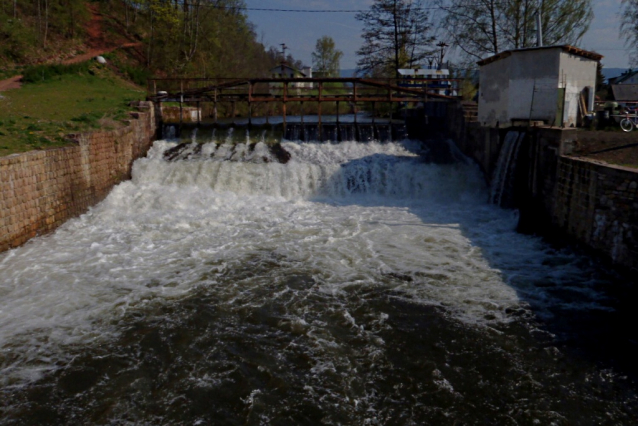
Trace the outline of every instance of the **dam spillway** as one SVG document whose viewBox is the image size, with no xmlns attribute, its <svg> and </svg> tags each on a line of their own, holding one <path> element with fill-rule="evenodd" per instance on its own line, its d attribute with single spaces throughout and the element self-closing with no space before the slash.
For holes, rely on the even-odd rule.
<svg viewBox="0 0 638 426">
<path fill-rule="evenodd" d="M 166 153 L 177 146 L 177 141 L 157 141 L 146 158 L 136 161 L 132 180 L 118 185 L 104 202 L 50 234 L 0 256 L 0 323 L 2 424 L 134 423 L 139 424 L 534 424 L 631 424 L 636 417 L 636 388 L 623 363 L 589 347 L 584 339 L 609 334 L 588 325 L 618 325 L 618 296 L 608 292 L 619 279 L 582 255 L 515 232 L 517 214 L 488 203 L 490 195 L 478 168 L 469 162 L 440 165 L 428 162 L 427 153 L 416 141 L 319 143 L 282 142 L 281 147 L 291 156 L 287 162 L 278 161 L 264 133 L 219 132 L 213 135 L 199 135 L 168 159 Z M 616 344 L 631 346 L 619 335 Z"/>
</svg>

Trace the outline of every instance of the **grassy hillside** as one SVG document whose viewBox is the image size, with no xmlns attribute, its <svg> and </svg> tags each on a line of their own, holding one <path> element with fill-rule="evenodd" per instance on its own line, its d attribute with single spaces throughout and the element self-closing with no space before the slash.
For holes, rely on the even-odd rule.
<svg viewBox="0 0 638 426">
<path fill-rule="evenodd" d="M 66 144 L 65 135 L 98 127 L 115 127 L 126 114 L 128 100 L 144 98 L 142 89 L 150 75 L 180 77 L 225 77 L 266 76 L 270 68 L 281 59 L 274 48 L 267 49 L 258 41 L 254 28 L 243 11 L 245 0 L 209 0 L 201 2 L 184 2 L 117 0 L 35 0 L 28 2 L 0 1 L 0 80 L 17 75 L 24 75 L 22 88 L 0 92 L 0 156 L 14 153 Z M 108 60 L 108 67 L 99 66 L 91 59 L 100 54 Z M 294 58 L 288 56 L 288 62 L 295 64 Z"/>
<path fill-rule="evenodd" d="M 0 93 L 0 156 L 37 149 L 68 145 L 65 135 L 97 128 L 113 128 L 122 126 L 121 120 L 128 118 L 128 102 L 145 98 L 145 92 L 131 83 L 116 75 L 109 69 L 94 63 L 88 63 L 75 68 L 68 67 L 74 72 L 58 75 L 48 75 L 44 68 L 40 69 L 45 81 L 27 83 L 21 88 Z M 33 75 L 39 75 L 37 68 Z"/>
</svg>

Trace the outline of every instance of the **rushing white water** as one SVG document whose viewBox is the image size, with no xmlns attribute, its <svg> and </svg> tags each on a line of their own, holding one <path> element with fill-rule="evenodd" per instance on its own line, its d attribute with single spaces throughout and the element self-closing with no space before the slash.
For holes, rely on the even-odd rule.
<svg viewBox="0 0 638 426">
<path fill-rule="evenodd" d="M 516 214 L 488 203 L 489 194 L 478 169 L 467 162 L 442 166 L 425 162 L 418 143 L 283 143 L 290 160 L 258 138 L 235 144 L 231 134 L 202 145 L 195 143 L 178 148 L 174 142 L 157 141 L 146 158 L 136 161 L 132 180 L 118 185 L 106 200 L 51 234 L 0 255 L 0 341 L 1 393 L 19 392 L 6 409 L 14 419 L 37 422 L 29 407 L 56 407 L 58 418 L 96 422 L 170 423 L 283 424 L 358 424 L 389 424 L 410 417 L 408 424 L 439 424 L 460 415 L 467 424 L 488 417 L 502 424 L 517 410 L 515 417 L 524 423 L 579 418 L 579 410 L 595 399 L 606 409 L 587 414 L 593 419 L 626 419 L 625 398 L 610 404 L 587 386 L 599 373 L 586 372 L 576 385 L 566 376 L 555 352 L 537 349 L 526 334 L 510 334 L 520 324 L 536 332 L 536 321 L 551 320 L 554 312 L 607 312 L 609 308 L 587 259 L 515 232 Z M 577 386 L 568 396 L 577 409 L 548 408 L 544 398 L 565 386 Z M 487 386 L 494 398 L 479 396 Z M 49 390 L 31 393 L 30 385 Z"/>
<path fill-rule="evenodd" d="M 298 272 L 312 276 L 321 292 L 336 294 L 351 285 L 393 286 L 397 297 L 408 297 L 415 303 L 440 306 L 460 320 L 473 323 L 508 320 L 504 310 L 524 303 L 544 304 L 548 294 L 533 284 L 548 280 L 566 283 L 580 272 L 569 255 L 557 256 L 535 239 L 515 234 L 515 215 L 486 204 L 486 192 L 477 168 L 465 164 L 449 165 L 425 164 L 415 153 L 411 143 L 283 144 L 293 157 L 287 165 L 272 162 L 264 143 L 257 144 L 250 154 L 247 146 L 232 149 L 242 161 L 228 161 L 231 151 L 227 145 L 206 144 L 200 153 L 175 162 L 164 161 L 162 154 L 175 143 L 157 141 L 147 157 L 136 162 L 132 180 L 118 185 L 105 201 L 81 217 L 69 222 L 52 235 L 38 239 L 0 257 L 0 347 L 13 353 L 1 367 L 4 384 L 20 378 L 30 380 L 67 359 L 66 348 L 111 338 L 120 332 L 114 323 L 132 309 L 140 309 L 152 301 L 184 297 L 201 286 L 218 286 L 221 277 L 251 259 L 275 259 Z M 223 289 L 234 294 L 230 299 L 241 296 L 241 289 Z M 588 293 L 588 287 L 581 282 L 575 292 Z M 405 280 L 387 280 L 390 276 L 410 277 Z"/>
</svg>

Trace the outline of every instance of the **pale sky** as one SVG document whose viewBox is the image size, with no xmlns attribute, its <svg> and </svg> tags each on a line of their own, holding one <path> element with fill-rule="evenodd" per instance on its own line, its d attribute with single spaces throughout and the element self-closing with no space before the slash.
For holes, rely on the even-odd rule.
<svg viewBox="0 0 638 426">
<path fill-rule="evenodd" d="M 250 21 L 257 26 L 257 33 L 266 46 L 277 46 L 281 43 L 285 43 L 295 58 L 299 59 L 311 66 L 311 54 L 314 50 L 317 39 L 324 35 L 332 37 L 335 41 L 337 48 L 345 52 L 341 64 L 342 69 L 356 68 L 356 51 L 361 45 L 361 25 L 354 17 L 355 13 L 297 13 L 254 11 L 248 10 L 248 16 Z M 624 48 L 624 42 L 619 37 L 619 17 L 621 0 L 592 0 L 595 16 L 587 33 L 578 47 L 595 51 L 605 56 L 602 62 L 606 68 L 628 68 L 628 55 Z M 340 9 L 368 9 L 373 0 L 245 0 L 248 8 L 288 9 L 302 9 L 319 10 Z"/>
</svg>

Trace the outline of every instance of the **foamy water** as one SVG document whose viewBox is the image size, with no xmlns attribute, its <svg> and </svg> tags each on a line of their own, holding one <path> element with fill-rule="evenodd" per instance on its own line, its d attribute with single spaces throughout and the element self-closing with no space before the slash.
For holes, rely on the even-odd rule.
<svg viewBox="0 0 638 426">
<path fill-rule="evenodd" d="M 515 233 L 517 214 L 487 204 L 488 193 L 477 167 L 468 163 L 441 165 L 424 163 L 415 143 L 282 144 L 292 157 L 286 165 L 274 161 L 264 143 L 236 147 L 222 141 L 187 151 L 176 161 L 165 161 L 163 153 L 176 143 L 157 141 L 147 157 L 134 163 L 133 179 L 116 187 L 105 201 L 53 233 L 0 256 L 0 335 L 2 386 L 21 388 L 73 365 L 79 354 L 127 341 L 132 325 L 145 320 L 165 325 L 185 321 L 181 308 L 202 299 L 215 313 L 218 341 L 221 346 L 239 336 L 258 345 L 281 341 L 279 362 L 288 362 L 285 354 L 301 344 L 306 356 L 299 392 L 313 404 L 326 398 L 342 408 L 359 404 L 367 410 L 380 410 L 382 394 L 361 391 L 354 357 L 364 356 L 389 366 L 388 323 L 401 316 L 387 307 L 398 304 L 434 310 L 452 324 L 490 334 L 531 313 L 541 320 L 551 319 L 554 308 L 588 311 L 607 310 L 605 297 L 599 293 L 586 260 L 570 252 L 554 250 L 540 240 Z M 227 389 L 226 372 L 194 368 L 182 379 L 198 388 Z M 257 385 L 240 402 L 252 417 L 260 394 L 269 394 Z M 456 392 L 438 365 L 431 382 L 444 392 Z M 118 406 L 122 411 L 109 419 L 134 417 L 131 406 Z M 375 419 L 363 411 L 345 422 Z M 282 415 L 261 408 L 264 422 Z M 370 373 L 361 380 L 386 380 L 380 375 Z M 176 314 L 161 313 L 172 306 Z M 326 423 L 339 423 L 338 415 Z M 164 398 L 177 398 L 178 391 Z"/>
</svg>

